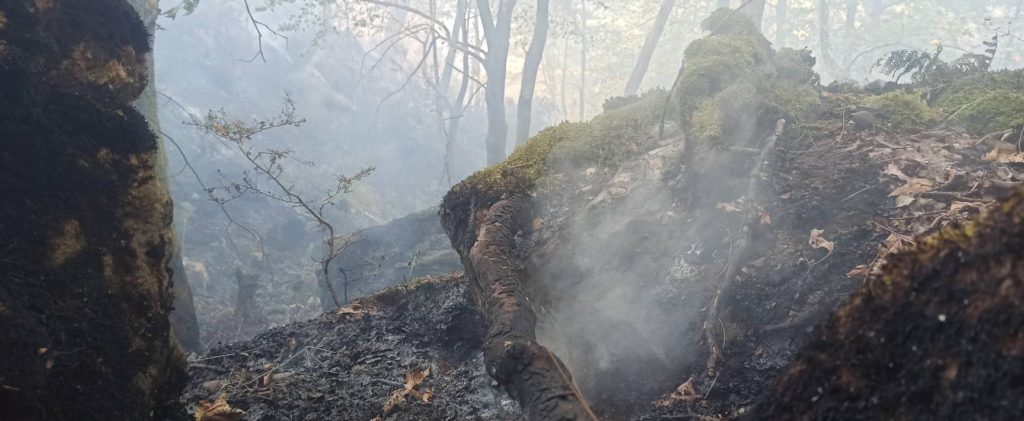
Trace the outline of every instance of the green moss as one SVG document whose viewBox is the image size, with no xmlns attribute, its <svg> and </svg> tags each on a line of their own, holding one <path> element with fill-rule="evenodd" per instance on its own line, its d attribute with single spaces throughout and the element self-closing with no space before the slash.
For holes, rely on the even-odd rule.
<svg viewBox="0 0 1024 421">
<path fill-rule="evenodd" d="M 813 70 L 816 60 L 812 55 L 811 51 L 806 49 L 797 50 L 789 48 L 783 48 L 776 52 L 774 56 L 774 61 L 778 79 L 800 85 L 816 84 L 820 78 Z"/>
<path fill-rule="evenodd" d="M 505 161 L 474 173 L 466 180 L 466 184 L 485 190 L 506 189 L 512 188 L 530 190 L 534 184 L 547 173 L 550 161 L 558 161 L 580 166 L 587 165 L 613 166 L 628 157 L 624 149 L 651 136 L 653 127 L 658 124 L 667 94 L 663 91 L 654 91 L 646 94 L 637 101 L 599 115 L 589 122 L 566 122 L 543 130 L 524 144 L 517 147 Z"/>
<path fill-rule="evenodd" d="M 676 92 L 682 114 L 682 121 L 687 122 L 703 101 L 738 81 L 745 80 L 767 79 L 770 74 L 769 58 L 757 46 L 753 38 L 735 35 L 703 38 L 692 42 L 685 51 L 684 67 L 679 78 Z"/>
<path fill-rule="evenodd" d="M 703 102 L 700 106 L 693 114 L 691 118 L 691 135 L 704 141 L 704 143 L 720 143 L 723 136 L 721 104 L 717 100 L 713 99 Z"/>
<path fill-rule="evenodd" d="M 784 113 L 799 121 L 811 120 L 815 116 L 822 106 L 822 102 L 819 94 L 815 89 L 802 85 L 780 84 L 773 87 L 770 92 L 769 101 Z"/>
<path fill-rule="evenodd" d="M 483 188 L 499 187 L 507 181 L 509 171 L 514 170 L 526 176 L 529 181 L 535 181 L 542 175 L 546 158 L 552 149 L 558 144 L 574 138 L 581 137 L 589 128 L 586 123 L 576 123 L 567 122 L 545 129 L 533 137 L 525 144 L 518 146 L 505 161 L 476 172 L 466 180 L 468 184 Z"/>
<path fill-rule="evenodd" d="M 956 80 L 939 92 L 933 101 L 935 106 L 950 114 L 955 120 L 963 123 L 969 132 L 980 135 L 1011 128 L 1024 122 L 1024 70 L 1005 70 L 975 75 Z"/>
<path fill-rule="evenodd" d="M 1007 130 L 1024 124 L 1024 92 L 1005 90 L 997 90 L 980 97 L 975 101 L 967 104 L 958 110 L 954 116 L 959 121 L 963 122 L 968 131 L 976 135 L 982 135 L 1002 130 Z"/>
<path fill-rule="evenodd" d="M 929 107 L 925 101 L 916 93 L 905 91 L 894 91 L 882 95 L 869 97 L 865 101 L 865 105 L 879 110 L 891 124 L 894 130 L 900 130 L 908 128 L 920 128 L 935 123 L 938 119 L 938 113 Z"/>
</svg>

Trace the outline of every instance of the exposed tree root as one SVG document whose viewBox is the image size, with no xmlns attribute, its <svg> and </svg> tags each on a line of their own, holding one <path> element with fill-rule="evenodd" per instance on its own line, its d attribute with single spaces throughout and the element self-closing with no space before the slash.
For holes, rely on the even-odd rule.
<svg viewBox="0 0 1024 421">
<path fill-rule="evenodd" d="M 742 199 L 750 205 L 747 221 L 742 228 L 740 238 L 734 246 L 736 253 L 732 255 L 725 270 L 723 285 L 717 290 L 709 308 L 703 327 L 704 335 L 709 347 L 709 355 L 707 363 L 707 377 L 718 377 L 718 365 L 722 358 L 721 344 L 724 338 L 716 338 L 715 327 L 720 325 L 720 302 L 722 291 L 732 291 L 732 285 L 750 253 L 753 229 L 760 224 L 760 216 L 756 204 L 763 199 L 759 197 L 761 181 L 764 177 L 764 167 L 770 167 L 775 153 L 775 145 L 778 138 L 782 133 L 786 123 L 785 119 L 779 119 L 776 123 L 774 130 L 761 148 L 756 162 L 750 170 L 748 187 Z"/>
<path fill-rule="evenodd" d="M 446 197 L 442 212 L 442 221 L 463 261 L 478 305 L 487 319 L 488 327 L 483 347 L 488 373 L 519 402 L 526 417 L 531 420 L 593 420 L 597 419 L 574 384 L 568 370 L 554 354 L 536 342 L 535 330 L 537 318 L 522 288 L 517 261 L 515 237 L 528 220 L 528 205 L 526 196 L 515 195 L 500 200 L 488 207 L 477 209 L 474 203 L 478 195 L 473 189 L 457 188 Z M 458 200 L 469 189 L 469 203 Z"/>
</svg>

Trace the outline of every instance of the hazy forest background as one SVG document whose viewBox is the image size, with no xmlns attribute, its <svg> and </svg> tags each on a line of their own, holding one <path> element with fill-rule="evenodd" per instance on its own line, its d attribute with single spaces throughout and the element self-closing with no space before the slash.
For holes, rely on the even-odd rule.
<svg viewBox="0 0 1024 421">
<path fill-rule="evenodd" d="M 316 316 L 324 306 L 316 260 L 324 254 L 318 221 L 286 199 L 258 193 L 270 190 L 221 124 L 239 119 L 250 123 L 246 146 L 272 154 L 284 186 L 302 197 L 328 198 L 321 213 L 339 237 L 434 207 L 453 183 L 500 159 L 528 135 L 558 122 L 586 120 L 601 112 L 606 99 L 672 86 L 688 42 L 706 35 L 699 23 L 714 9 L 729 5 L 753 16 L 774 46 L 812 49 L 822 82 L 889 80 L 872 66 L 893 49 L 917 49 L 952 59 L 967 53 L 984 54 L 995 36 L 1000 40 L 992 69 L 1020 67 L 1024 46 L 1019 36 L 1023 0 L 786 0 L 737 2 L 697 0 L 507 0 L 500 2 L 461 0 L 327 0 L 163 1 L 155 38 L 155 69 L 160 128 L 166 143 L 177 230 L 187 275 L 192 287 L 204 345 L 244 339 L 267 327 Z M 350 300 L 378 289 L 380 284 L 352 281 L 344 295 Z M 351 188 L 351 192 L 335 195 L 338 187 Z"/>
</svg>

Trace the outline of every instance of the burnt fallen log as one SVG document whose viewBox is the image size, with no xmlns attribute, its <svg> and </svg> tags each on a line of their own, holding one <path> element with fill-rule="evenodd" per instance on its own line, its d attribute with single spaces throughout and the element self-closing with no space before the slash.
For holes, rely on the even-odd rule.
<svg viewBox="0 0 1024 421">
<path fill-rule="evenodd" d="M 531 420 L 593 420 L 597 419 L 574 384 L 567 368 L 551 351 L 536 342 L 537 317 L 524 291 L 519 266 L 516 239 L 529 219 L 528 198 L 524 195 L 514 194 L 502 197 L 464 185 L 455 187 L 446 197 L 441 212 L 442 222 L 462 260 L 476 302 L 488 323 L 483 348 L 488 373 L 521 405 L 524 415 Z"/>
</svg>

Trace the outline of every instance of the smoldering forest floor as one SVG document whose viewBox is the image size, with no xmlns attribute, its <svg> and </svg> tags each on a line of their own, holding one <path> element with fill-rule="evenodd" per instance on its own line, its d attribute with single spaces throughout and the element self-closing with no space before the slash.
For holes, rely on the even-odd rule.
<svg viewBox="0 0 1024 421">
<path fill-rule="evenodd" d="M 630 158 L 610 167 L 567 168 L 550 174 L 536 196 L 535 230 L 524 238 L 524 270 L 531 273 L 530 298 L 540 310 L 539 339 L 565 360 L 584 393 L 604 419 L 729 419 L 739 417 L 762 395 L 820 324 L 892 254 L 913 243 L 915 236 L 976 215 L 998 195 L 1001 184 L 1022 181 L 1022 167 L 998 138 L 981 139 L 955 130 L 921 131 L 898 134 L 882 128 L 856 129 L 835 107 L 832 118 L 843 123 L 807 131 L 793 124 L 779 140 L 774 167 L 767 169 L 764 198 L 756 204 L 737 202 L 722 185 L 746 179 L 746 169 L 711 183 L 684 179 L 671 165 L 679 151 L 677 137 L 640 136 L 627 147 Z M 456 419 L 521 420 L 516 403 L 495 387 L 484 369 L 480 348 L 484 322 L 473 306 L 461 275 L 422 280 L 375 295 L 310 321 L 274 328 L 249 341 L 216 347 L 193 361 L 183 402 L 192 412 L 201 400 L 211 401 L 225 393 L 231 406 L 247 411 L 249 420 L 323 419 L 370 420 Z M 742 259 L 736 284 L 723 284 L 720 274 L 737 260 L 732 250 L 745 208 L 757 205 L 761 214 L 757 250 Z M 722 311 L 714 321 L 722 359 L 712 376 L 707 367 L 709 348 L 705 317 L 718 294 Z M 608 276 L 636 280 L 625 287 L 639 292 L 609 304 L 604 285 L 593 280 Z M 577 256 L 589 254 L 594 243 L 603 262 L 589 267 Z M 406 375 L 430 370 L 421 383 L 406 387 Z M 618 326 L 611 338 L 598 325 Z M 573 287 L 551 288 L 551 278 Z M 706 227 L 695 234 L 694 224 Z"/>
<path fill-rule="evenodd" d="M 369 420 L 377 418 L 393 420 L 463 419 L 520 420 L 517 404 L 494 387 L 484 368 L 479 348 L 483 321 L 468 299 L 466 281 L 460 274 L 437 278 L 423 278 L 410 285 L 390 289 L 309 321 L 291 324 L 269 330 L 248 341 L 215 347 L 204 356 L 193 361 L 190 368 L 191 381 L 181 399 L 191 413 L 202 400 L 214 401 L 223 395 L 232 407 L 246 411 L 248 420 Z M 413 372 L 428 373 L 415 389 L 428 398 L 404 397 L 385 412 L 386 403 L 396 394 L 406 390 L 406 375 Z"/>
</svg>

